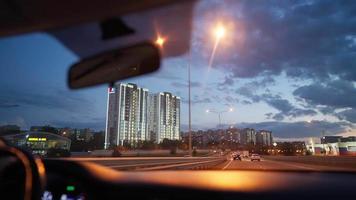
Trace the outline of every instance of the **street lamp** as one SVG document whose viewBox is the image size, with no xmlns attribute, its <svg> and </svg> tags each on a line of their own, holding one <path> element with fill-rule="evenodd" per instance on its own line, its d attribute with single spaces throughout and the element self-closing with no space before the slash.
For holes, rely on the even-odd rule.
<svg viewBox="0 0 356 200">
<path fill-rule="evenodd" d="M 220 40 L 220 39 L 224 37 L 226 33 L 226 30 L 224 26 L 220 25 L 219 26 L 215 28 L 214 32 L 216 39 Z"/>
<path fill-rule="evenodd" d="M 191 60 L 192 55 L 191 48 L 189 48 L 188 57 L 189 55 L 188 68 L 188 110 L 189 116 L 188 120 L 189 126 L 189 155 L 192 155 L 192 144 L 191 125 Z M 209 67 L 211 66 L 216 50 L 221 39 L 225 37 L 226 33 L 226 31 L 225 27 L 220 24 L 220 25 L 216 27 L 214 32 L 215 34 L 215 38 L 216 38 L 214 47 L 209 62 Z M 166 39 L 159 36 L 158 37 L 155 43 L 162 48 L 163 45 Z M 224 112 L 219 112 L 219 124 L 221 124 L 221 117 L 220 115 Z M 227 112 L 231 112 L 234 110 L 230 107 L 229 111 L 225 111 Z"/>
<path fill-rule="evenodd" d="M 208 109 L 207 108 L 206 113 L 213 113 L 218 114 L 219 122 L 219 126 L 221 126 L 221 114 L 229 112 L 232 112 L 233 110 L 233 108 L 230 108 L 227 110 L 218 111 L 214 110 Z"/>
<path fill-rule="evenodd" d="M 215 55 L 217 48 L 222 38 L 223 39 L 226 35 L 226 28 L 221 24 L 220 24 L 213 29 L 213 33 L 215 38 L 215 41 L 211 56 L 210 55 L 209 63 L 208 67 L 210 68 L 212 65 Z"/>
<path fill-rule="evenodd" d="M 276 155 L 276 149 L 277 143 L 275 141 L 273 144 L 273 154 Z"/>
<path fill-rule="evenodd" d="M 162 48 L 166 40 L 166 39 L 160 36 L 158 36 L 155 42 L 155 44 L 161 48 Z"/>
</svg>

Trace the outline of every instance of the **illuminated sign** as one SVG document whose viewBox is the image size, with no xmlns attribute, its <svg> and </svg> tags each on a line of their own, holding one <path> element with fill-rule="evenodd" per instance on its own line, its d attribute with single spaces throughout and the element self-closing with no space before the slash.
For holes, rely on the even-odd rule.
<svg viewBox="0 0 356 200">
<path fill-rule="evenodd" d="M 35 137 L 32 137 L 28 138 L 28 141 L 45 141 L 48 139 L 46 138 L 39 138 Z"/>
<path fill-rule="evenodd" d="M 109 93 L 115 93 L 115 88 L 111 87 L 109 87 L 108 90 Z"/>
</svg>

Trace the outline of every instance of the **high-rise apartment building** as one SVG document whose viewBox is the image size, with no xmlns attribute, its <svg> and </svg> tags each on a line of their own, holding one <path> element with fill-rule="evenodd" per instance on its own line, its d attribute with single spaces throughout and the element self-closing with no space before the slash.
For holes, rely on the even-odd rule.
<svg viewBox="0 0 356 200">
<path fill-rule="evenodd" d="M 125 84 L 121 83 L 116 85 L 108 90 L 107 111 L 106 124 L 105 141 L 104 146 L 105 150 L 111 146 L 114 146 L 128 144 L 132 145 L 140 141 L 147 140 L 148 138 L 147 110 L 148 104 L 148 89 L 141 88 L 134 84 Z"/>
<path fill-rule="evenodd" d="M 242 130 L 240 134 L 240 140 L 241 144 L 250 144 L 255 145 L 256 143 L 256 131 L 254 129 L 250 128 L 246 128 Z"/>
<path fill-rule="evenodd" d="M 149 97 L 149 107 L 148 111 L 149 115 L 149 120 L 148 127 L 149 131 L 150 139 L 158 143 L 162 142 L 163 139 L 178 140 L 180 139 L 180 97 L 175 96 L 170 93 L 166 92 L 162 92 L 157 94 L 151 94 Z"/>
<path fill-rule="evenodd" d="M 134 84 L 125 84 L 121 83 L 116 85 L 108 90 L 106 126 L 104 149 L 106 149 L 112 146 L 126 145 L 133 145 L 140 141 L 150 140 L 159 143 L 163 141 L 163 139 L 178 140 L 180 139 L 180 98 L 167 92 L 153 94 L 149 94 L 147 89 L 141 88 Z"/>
<path fill-rule="evenodd" d="M 272 133 L 271 131 L 261 130 L 256 133 L 256 143 L 260 145 L 269 146 L 271 146 L 273 141 L 272 137 Z"/>
</svg>

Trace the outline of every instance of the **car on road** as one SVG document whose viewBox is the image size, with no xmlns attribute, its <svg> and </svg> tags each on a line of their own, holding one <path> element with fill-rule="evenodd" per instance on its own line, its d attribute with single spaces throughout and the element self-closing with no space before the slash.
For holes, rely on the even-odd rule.
<svg viewBox="0 0 356 200">
<path fill-rule="evenodd" d="M 233 154 L 232 157 L 233 160 L 237 160 L 241 161 L 241 157 L 240 154 Z"/>
<path fill-rule="evenodd" d="M 231 154 L 231 156 L 233 160 L 237 160 L 241 161 L 242 160 L 241 155 L 235 152 Z"/>
<path fill-rule="evenodd" d="M 252 154 L 250 158 L 252 162 L 253 161 L 261 161 L 261 158 L 259 154 Z"/>
</svg>

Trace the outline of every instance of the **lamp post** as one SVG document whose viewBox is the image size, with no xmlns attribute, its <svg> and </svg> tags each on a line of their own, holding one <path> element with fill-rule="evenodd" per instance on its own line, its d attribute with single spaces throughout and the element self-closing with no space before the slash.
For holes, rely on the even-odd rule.
<svg viewBox="0 0 356 200">
<path fill-rule="evenodd" d="M 192 156 L 192 142 L 191 125 L 191 50 L 189 50 L 189 54 L 188 71 L 188 110 L 189 114 L 188 118 L 189 124 L 189 155 Z"/>
<path fill-rule="evenodd" d="M 188 104 L 189 120 L 188 118 L 189 124 L 189 155 L 193 156 L 192 155 L 192 145 L 191 126 L 191 61 L 192 57 L 191 52 L 191 47 L 189 50 L 188 73 Z M 214 29 L 215 44 L 213 48 L 212 54 L 209 60 L 209 68 L 211 67 L 219 42 L 224 38 L 226 34 L 226 30 L 225 27 L 220 24 L 216 27 Z M 219 125 L 221 122 L 221 113 L 219 113 Z"/>
<path fill-rule="evenodd" d="M 189 148 L 188 146 L 189 151 L 189 155 L 192 156 L 192 147 L 191 120 L 191 48 L 189 49 L 188 74 L 188 120 L 189 126 L 188 124 L 189 134 Z M 220 41 L 224 38 L 226 34 L 226 30 L 224 26 L 220 24 L 214 28 L 215 45 L 214 45 L 213 49 L 212 54 L 209 61 L 209 67 L 211 66 L 216 50 Z M 166 42 L 166 38 L 160 36 L 159 35 L 155 41 L 155 43 L 158 47 L 163 48 L 164 43 Z M 221 115 L 224 111 L 220 112 L 219 113 L 219 125 L 221 122 Z M 229 111 L 225 111 L 227 112 L 229 112 Z"/>
<path fill-rule="evenodd" d="M 223 113 L 232 112 L 233 110 L 233 108 L 229 108 L 228 110 L 216 111 L 217 110 L 208 109 L 207 108 L 206 113 L 213 113 L 218 114 L 219 123 L 218 125 L 220 128 L 221 124 L 221 116 Z"/>
</svg>

